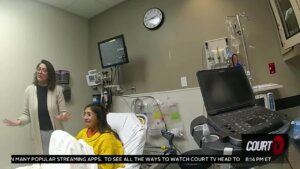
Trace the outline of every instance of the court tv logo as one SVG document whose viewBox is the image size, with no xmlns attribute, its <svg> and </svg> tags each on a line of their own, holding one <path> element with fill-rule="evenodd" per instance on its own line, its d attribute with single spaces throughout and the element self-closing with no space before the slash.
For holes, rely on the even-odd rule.
<svg viewBox="0 0 300 169">
<path fill-rule="evenodd" d="M 243 143 L 242 141 L 243 155 L 245 157 L 245 162 L 269 162 L 284 154 L 288 147 L 288 135 L 284 134 L 253 134 L 249 135 L 243 135 Z"/>
</svg>

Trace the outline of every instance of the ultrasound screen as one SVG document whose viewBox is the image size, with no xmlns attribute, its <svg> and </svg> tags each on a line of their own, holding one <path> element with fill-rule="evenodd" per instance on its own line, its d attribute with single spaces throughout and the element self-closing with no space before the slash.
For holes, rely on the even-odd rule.
<svg viewBox="0 0 300 169">
<path fill-rule="evenodd" d="M 209 70 L 199 71 L 197 74 L 198 79 L 203 98 L 205 105 L 208 114 L 215 114 L 217 113 L 235 109 L 250 105 L 254 105 L 255 103 L 254 95 L 251 87 L 243 69 L 244 68 L 235 67 L 233 68 L 229 68 Z"/>
</svg>

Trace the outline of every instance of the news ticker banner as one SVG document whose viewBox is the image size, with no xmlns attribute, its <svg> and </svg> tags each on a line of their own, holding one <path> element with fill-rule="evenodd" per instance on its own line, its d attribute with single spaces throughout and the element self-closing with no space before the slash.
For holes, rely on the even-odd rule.
<svg viewBox="0 0 300 169">
<path fill-rule="evenodd" d="M 276 160 L 280 156 L 284 155 L 288 147 L 288 135 L 284 134 L 270 134 L 260 135 L 242 135 L 242 144 L 241 151 L 232 155 L 179 155 L 175 156 L 155 155 L 121 155 L 117 156 L 99 155 L 11 155 L 11 163 L 254 163 L 283 162 Z"/>
<path fill-rule="evenodd" d="M 169 156 L 161 155 L 120 155 L 116 156 L 96 155 L 11 155 L 11 163 L 236 163 L 241 162 L 241 157 L 237 156 L 208 156 L 186 155 Z"/>
<path fill-rule="evenodd" d="M 246 163 L 267 163 L 272 161 L 272 157 L 255 157 L 251 156 L 247 157 L 239 156 L 209 156 L 187 155 L 168 156 L 160 155 L 138 155 L 140 156 L 133 155 L 113 156 L 93 155 L 11 155 L 11 163 Z"/>
</svg>

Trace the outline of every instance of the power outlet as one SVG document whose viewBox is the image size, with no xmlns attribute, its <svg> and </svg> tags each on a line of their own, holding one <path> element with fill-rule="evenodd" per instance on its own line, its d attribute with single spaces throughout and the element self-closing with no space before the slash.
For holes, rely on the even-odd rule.
<svg viewBox="0 0 300 169">
<path fill-rule="evenodd" d="M 181 76 L 181 87 L 187 87 L 187 79 L 184 75 L 182 78 Z"/>
</svg>

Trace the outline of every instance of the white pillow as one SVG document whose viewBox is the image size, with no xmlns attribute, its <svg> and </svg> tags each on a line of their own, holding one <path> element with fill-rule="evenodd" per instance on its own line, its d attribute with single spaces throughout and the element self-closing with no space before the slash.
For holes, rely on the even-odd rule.
<svg viewBox="0 0 300 169">
<path fill-rule="evenodd" d="M 107 119 L 108 123 L 111 127 L 111 128 L 117 132 L 123 144 L 124 148 L 124 154 L 127 155 L 142 155 L 143 153 L 144 147 L 146 140 L 146 130 L 147 126 L 142 124 L 141 123 L 134 113 L 110 113 L 107 115 Z M 132 169 L 137 168 L 135 169 L 139 169 L 140 165 L 141 164 L 136 164 L 132 163 L 134 164 L 125 164 L 125 168 Z"/>
</svg>

